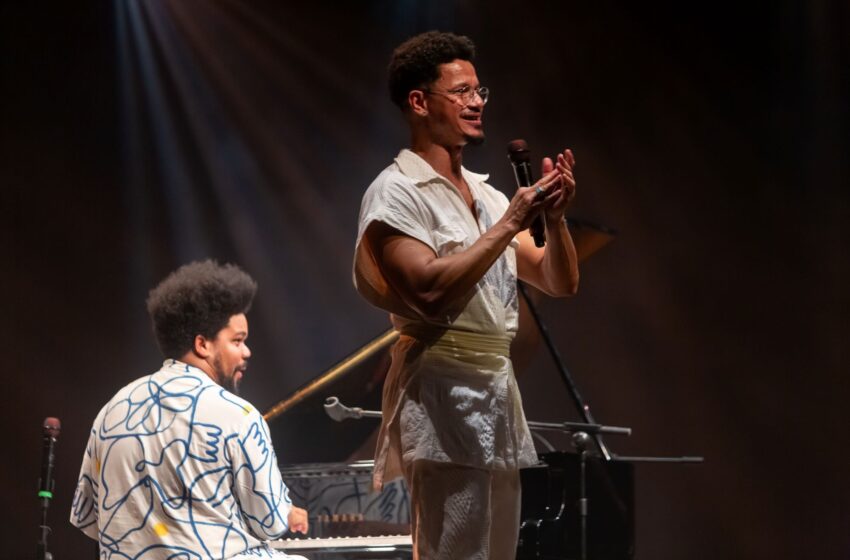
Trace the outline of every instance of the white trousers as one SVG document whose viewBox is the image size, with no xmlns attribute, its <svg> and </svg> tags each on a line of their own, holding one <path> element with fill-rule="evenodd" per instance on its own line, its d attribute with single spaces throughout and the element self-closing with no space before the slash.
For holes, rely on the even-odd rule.
<svg viewBox="0 0 850 560">
<path fill-rule="evenodd" d="M 520 488 L 519 471 L 487 470 L 431 461 L 419 460 L 407 465 L 407 481 L 411 492 L 412 508 L 412 531 L 415 551 L 414 558 L 420 560 L 515 560 L 520 518 Z"/>
</svg>

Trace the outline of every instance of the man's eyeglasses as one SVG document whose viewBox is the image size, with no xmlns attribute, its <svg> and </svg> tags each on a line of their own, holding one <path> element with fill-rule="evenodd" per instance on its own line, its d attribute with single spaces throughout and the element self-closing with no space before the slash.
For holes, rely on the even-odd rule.
<svg viewBox="0 0 850 560">
<path fill-rule="evenodd" d="M 460 101 L 465 107 L 472 103 L 476 95 L 481 99 L 482 104 L 486 104 L 489 97 L 489 88 L 485 87 L 479 87 L 474 89 L 467 85 L 455 89 L 444 92 L 423 88 L 422 91 L 443 96 L 453 101 Z"/>
</svg>

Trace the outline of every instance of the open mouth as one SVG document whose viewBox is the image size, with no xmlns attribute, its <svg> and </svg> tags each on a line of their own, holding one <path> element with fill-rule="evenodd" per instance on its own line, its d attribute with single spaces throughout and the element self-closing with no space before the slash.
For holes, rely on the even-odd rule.
<svg viewBox="0 0 850 560">
<path fill-rule="evenodd" d="M 482 122 L 480 114 L 474 113 L 476 114 L 467 114 L 461 115 L 462 119 L 467 122 L 474 125 L 480 126 Z"/>
</svg>

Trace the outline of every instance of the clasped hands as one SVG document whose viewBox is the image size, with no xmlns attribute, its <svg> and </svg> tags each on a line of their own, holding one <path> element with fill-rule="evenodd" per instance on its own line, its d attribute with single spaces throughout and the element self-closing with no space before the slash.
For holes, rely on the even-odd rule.
<svg viewBox="0 0 850 560">
<path fill-rule="evenodd" d="M 548 224 L 556 224 L 563 219 L 566 210 L 575 195 L 576 183 L 573 172 L 575 165 L 575 159 L 571 150 L 567 149 L 557 155 L 556 162 L 547 157 L 542 160 L 542 178 L 529 187 L 519 188 L 511 201 L 508 212 L 520 225 L 519 230 L 529 228 L 531 223 L 540 209 L 544 213 Z"/>
</svg>

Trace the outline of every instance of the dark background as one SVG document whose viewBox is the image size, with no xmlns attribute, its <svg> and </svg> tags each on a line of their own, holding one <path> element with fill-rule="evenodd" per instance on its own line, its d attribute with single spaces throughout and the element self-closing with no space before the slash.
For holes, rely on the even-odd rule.
<svg viewBox="0 0 850 560">
<path fill-rule="evenodd" d="M 513 138 L 525 137 L 538 157 L 571 146 L 578 159 L 579 194 L 570 214 L 618 229 L 617 240 L 583 264 L 581 292 L 571 300 L 543 300 L 540 304 L 562 354 L 599 421 L 633 427 L 633 437 L 608 441 L 618 453 L 632 455 L 705 455 L 703 466 L 641 465 L 637 468 L 637 558 L 847 558 L 850 553 L 850 493 L 847 426 L 848 257 L 846 252 L 848 123 L 848 5 L 840 1 L 675 4 L 618 2 L 377 2 L 184 2 L 5 3 L 0 9 L 2 57 L 3 330 L 1 356 L 8 357 L 3 405 L 3 558 L 33 558 L 37 533 L 36 487 L 44 416 L 62 418 L 51 542 L 56 560 L 93 557 L 92 544 L 66 521 L 88 429 L 98 410 L 120 386 L 157 368 L 160 361 L 144 312 L 145 293 L 177 265 L 205 256 L 238 263 L 259 281 L 260 289 L 251 317 L 253 360 L 242 394 L 263 410 L 389 326 L 385 316 L 359 299 L 350 282 L 350 271 L 360 195 L 407 140 L 403 123 L 385 94 L 385 66 L 393 46 L 416 32 L 437 28 L 468 34 L 478 43 L 478 76 L 493 92 L 484 116 L 488 142 L 467 152 L 466 167 L 491 173 L 491 182 L 510 195 L 514 185 L 503 147 Z M 575 411 L 542 348 L 520 376 L 527 416 L 536 420 L 576 419 Z"/>
</svg>

